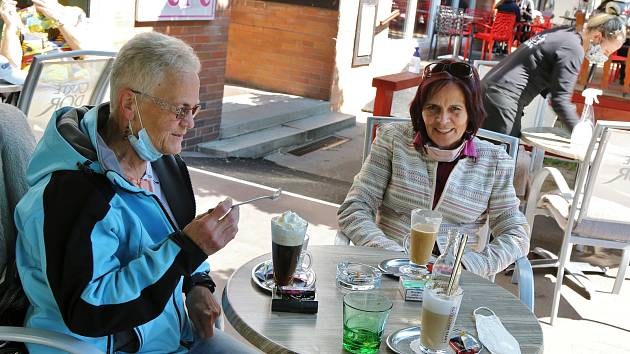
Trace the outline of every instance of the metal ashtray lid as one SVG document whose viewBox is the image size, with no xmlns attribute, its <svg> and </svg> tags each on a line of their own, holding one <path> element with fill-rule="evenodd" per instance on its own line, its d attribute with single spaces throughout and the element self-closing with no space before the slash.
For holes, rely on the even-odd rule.
<svg viewBox="0 0 630 354">
<path fill-rule="evenodd" d="M 360 263 L 345 261 L 338 263 L 336 276 L 337 282 L 337 286 L 343 289 L 350 290 L 368 290 L 380 288 L 381 284 L 382 272 L 378 269 L 372 266 Z"/>
</svg>

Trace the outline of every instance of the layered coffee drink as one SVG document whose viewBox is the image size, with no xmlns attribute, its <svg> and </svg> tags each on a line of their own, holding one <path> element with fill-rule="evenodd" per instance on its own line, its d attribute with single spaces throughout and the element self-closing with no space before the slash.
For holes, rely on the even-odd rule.
<svg viewBox="0 0 630 354">
<path fill-rule="evenodd" d="M 463 293 L 461 288 L 456 289 L 452 294 L 447 296 L 445 293 L 445 288 L 436 286 L 433 284 L 426 288 L 423 295 L 423 300 L 421 316 L 421 345 L 423 350 L 427 353 L 441 353 L 448 348 L 448 342 L 451 337 L 451 332 L 455 323 L 461 302 Z"/>
<path fill-rule="evenodd" d="M 308 223 L 292 211 L 286 211 L 282 215 L 272 218 L 271 222 L 272 238 L 272 256 L 274 280 L 277 286 L 285 286 L 290 284 L 294 273 L 296 269 L 298 260 L 300 257 Z"/>
<path fill-rule="evenodd" d="M 410 259 L 413 263 L 421 265 L 426 264 L 429 260 L 435 243 L 438 229 L 434 225 L 428 224 L 421 224 L 419 223 L 412 226 L 411 230 L 409 251 Z"/>
</svg>

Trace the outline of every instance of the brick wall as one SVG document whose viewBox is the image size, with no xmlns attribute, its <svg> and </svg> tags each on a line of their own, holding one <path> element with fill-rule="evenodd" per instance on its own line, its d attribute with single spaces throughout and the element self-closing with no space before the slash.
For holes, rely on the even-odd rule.
<svg viewBox="0 0 630 354">
<path fill-rule="evenodd" d="M 184 149 L 190 149 L 200 143 L 216 139 L 219 133 L 222 109 L 223 87 L 225 79 L 225 74 L 229 17 L 229 10 L 222 10 L 218 6 L 215 19 L 211 21 L 203 21 L 186 23 L 182 22 L 172 25 L 158 23 L 154 26 L 153 30 L 179 38 L 192 46 L 200 59 L 202 67 L 200 74 L 200 99 L 202 106 L 205 105 L 205 109 L 201 110 L 195 120 L 195 127 L 186 134 L 183 144 Z"/>
<path fill-rule="evenodd" d="M 335 57 L 335 39 L 337 35 L 338 11 L 287 4 L 253 0 L 234 0 L 231 5 L 231 21 L 229 29 L 226 76 L 227 81 L 254 87 L 303 96 L 328 100 L 330 96 Z"/>
<path fill-rule="evenodd" d="M 200 112 L 195 120 L 195 127 L 187 133 L 183 143 L 184 149 L 191 149 L 199 143 L 213 140 L 218 137 L 222 108 L 223 89 L 227 51 L 227 37 L 229 21 L 229 11 L 224 0 L 218 0 L 214 21 L 151 22 L 140 25 L 135 22 L 135 0 L 116 0 L 114 7 L 109 1 L 91 1 L 91 18 L 102 30 L 112 44 L 113 49 L 117 50 L 132 37 L 139 32 L 150 31 L 156 31 L 179 38 L 192 46 L 201 60 L 202 68 L 200 75 L 200 101 L 205 105 L 205 109 Z"/>
</svg>

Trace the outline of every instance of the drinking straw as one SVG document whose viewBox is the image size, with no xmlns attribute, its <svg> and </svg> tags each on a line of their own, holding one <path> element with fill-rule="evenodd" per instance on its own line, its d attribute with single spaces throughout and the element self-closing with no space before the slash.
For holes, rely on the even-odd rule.
<svg viewBox="0 0 630 354">
<path fill-rule="evenodd" d="M 468 236 L 467 234 L 463 233 L 460 240 L 459 246 L 457 252 L 455 261 L 451 275 L 449 281 L 446 293 L 447 296 L 451 296 L 455 283 L 456 274 L 458 274 L 461 264 L 461 260 L 465 246 L 467 242 Z"/>
</svg>

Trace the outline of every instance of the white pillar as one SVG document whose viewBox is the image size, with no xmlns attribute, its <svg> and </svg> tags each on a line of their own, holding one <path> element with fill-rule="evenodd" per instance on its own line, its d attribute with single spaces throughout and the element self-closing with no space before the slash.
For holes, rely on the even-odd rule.
<svg viewBox="0 0 630 354">
<path fill-rule="evenodd" d="M 416 17 L 417 4 L 417 0 L 407 0 L 406 22 L 405 20 L 404 37 L 402 38 L 408 39 L 412 39 L 415 27 Z"/>
<path fill-rule="evenodd" d="M 431 2 L 429 10 L 429 15 L 427 19 L 427 35 L 429 39 L 431 38 L 434 30 L 435 25 L 435 21 L 437 17 L 438 10 L 440 5 L 440 0 L 431 0 Z"/>
</svg>

